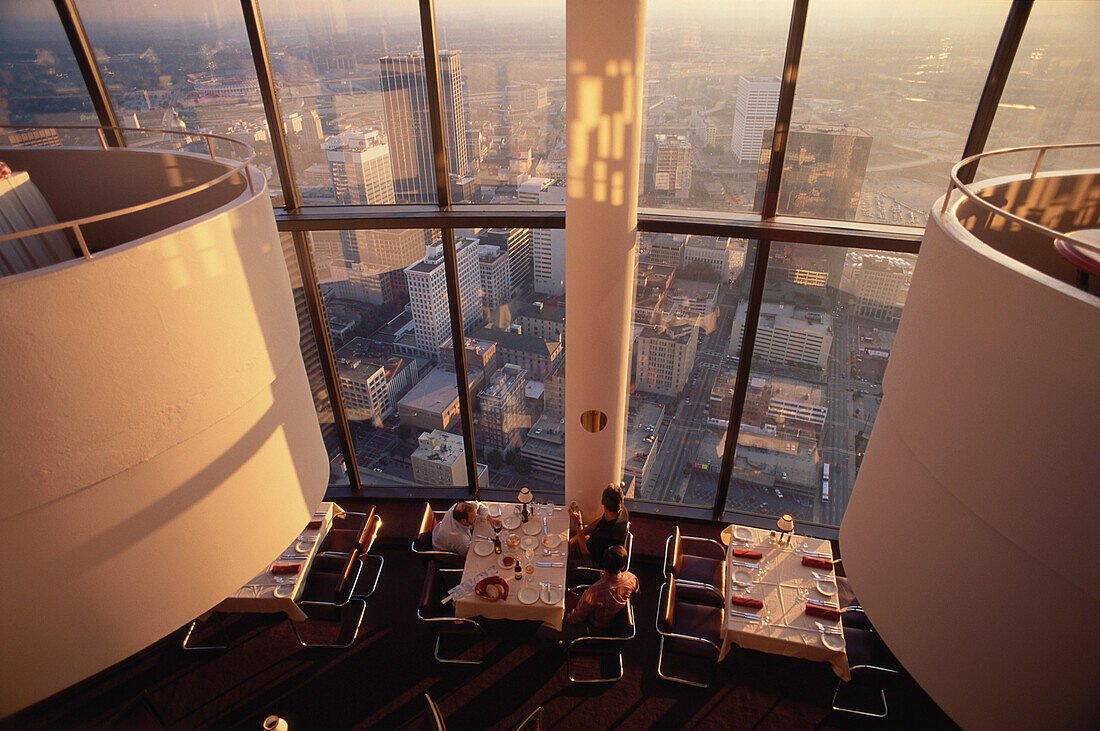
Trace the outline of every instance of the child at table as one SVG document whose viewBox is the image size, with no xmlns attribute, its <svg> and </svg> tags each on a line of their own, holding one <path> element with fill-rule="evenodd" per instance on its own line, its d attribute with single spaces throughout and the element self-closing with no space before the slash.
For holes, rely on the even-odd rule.
<svg viewBox="0 0 1100 731">
<path fill-rule="evenodd" d="M 588 626 L 596 631 L 607 631 L 625 607 L 629 599 L 639 591 L 639 581 L 635 575 L 625 570 L 627 558 L 626 550 L 621 546 L 610 546 L 603 553 L 601 560 L 602 577 L 593 584 L 578 598 L 575 593 L 567 595 L 566 602 L 567 614 L 564 621 L 571 625 L 578 625 L 587 621 Z"/>
</svg>

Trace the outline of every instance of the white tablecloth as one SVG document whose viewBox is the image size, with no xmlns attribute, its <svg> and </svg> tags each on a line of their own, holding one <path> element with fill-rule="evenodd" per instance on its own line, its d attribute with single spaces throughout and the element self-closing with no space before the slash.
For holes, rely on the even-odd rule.
<svg viewBox="0 0 1100 731">
<path fill-rule="evenodd" d="M 536 567 L 533 574 L 524 573 L 524 579 L 516 582 L 512 569 L 499 571 L 509 584 L 509 593 L 506 600 L 489 601 L 472 593 L 455 601 L 455 614 L 459 617 L 473 617 L 480 616 L 492 619 L 534 620 L 558 630 L 562 627 L 565 606 L 564 595 L 566 572 L 569 521 L 566 511 L 559 506 L 551 512 L 543 505 L 531 520 L 541 528 L 544 515 L 549 533 L 558 535 L 562 541 L 556 549 L 562 555 L 543 556 L 542 531 L 535 537 L 540 543 L 532 552 L 532 562 L 559 563 L 561 567 Z M 474 526 L 475 539 L 467 556 L 463 573 L 463 582 L 481 572 L 497 565 L 498 556 L 493 552 L 484 557 L 476 555 L 474 548 L 478 543 L 476 536 L 493 537 L 493 532 L 486 518 L 479 516 Z M 527 585 L 539 589 L 539 582 L 546 582 L 561 588 L 561 599 L 553 604 L 545 604 L 541 597 L 532 604 L 524 604 L 519 599 L 520 590 Z M 522 547 L 512 554 L 507 547 L 507 537 L 513 533 L 521 537 L 526 536 L 522 525 L 516 530 L 502 529 L 500 537 L 505 546 L 503 555 L 517 556 L 521 564 L 527 564 L 527 557 Z M 503 518 L 512 515 L 516 505 L 507 503 L 487 503 L 492 511 L 494 505 L 500 505 Z"/>
<path fill-rule="evenodd" d="M 836 578 L 832 569 L 814 569 L 802 565 L 800 549 L 831 556 L 831 547 L 828 541 L 794 535 L 789 545 L 777 546 L 770 539 L 771 531 L 760 529 L 734 526 L 739 533 L 744 528 L 752 533 L 749 543 L 740 543 L 732 539 L 727 550 L 726 595 L 726 611 L 720 660 L 724 658 L 732 645 L 764 652 L 830 663 L 838 676 L 846 681 L 851 678 L 844 648 L 836 650 L 825 647 L 817 622 L 841 630 L 841 623 L 805 615 L 806 601 L 813 600 L 837 606 L 837 596 L 825 596 L 817 590 L 813 571 Z M 735 595 L 762 600 L 765 606 L 758 614 L 771 613 L 766 624 L 733 615 L 731 611 L 755 613 L 749 609 L 732 605 L 730 599 Z M 760 551 L 764 556 L 758 561 L 736 558 L 732 552 L 734 547 Z M 753 582 L 752 590 L 735 589 L 734 578 L 749 579 Z M 734 561 L 763 566 L 761 571 L 737 565 Z M 830 639 L 843 645 L 843 636 Z M 800 599 L 800 589 L 806 596 Z"/>
<path fill-rule="evenodd" d="M 304 529 L 286 549 L 256 576 L 240 588 L 234 595 L 223 600 L 211 611 L 269 613 L 285 612 L 292 620 L 305 621 L 306 615 L 296 602 L 300 598 L 306 576 L 323 538 L 331 527 L 333 516 L 344 512 L 334 503 L 323 501 L 314 515 L 314 519 L 323 521 L 319 529 Z M 288 583 L 278 583 L 271 569 L 274 564 L 300 564 L 302 567 L 297 575 L 283 574 L 278 577 Z M 287 596 L 276 596 L 276 590 L 286 586 L 290 590 Z M 295 558 L 281 558 L 292 554 Z M 286 593 L 288 589 L 281 589 L 279 593 Z M 298 549 L 306 550 L 306 553 L 299 553 Z"/>
</svg>

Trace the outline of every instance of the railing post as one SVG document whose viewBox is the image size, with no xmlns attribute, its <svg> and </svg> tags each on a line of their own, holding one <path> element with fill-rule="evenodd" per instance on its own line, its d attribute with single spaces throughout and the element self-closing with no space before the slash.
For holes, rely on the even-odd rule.
<svg viewBox="0 0 1100 731">
<path fill-rule="evenodd" d="M 72 227 L 79 246 L 86 260 L 90 260 L 92 257 L 79 225 L 75 224 Z"/>
<path fill-rule="evenodd" d="M 1037 175 L 1044 158 L 1045 154 L 1047 148 L 1043 147 L 1038 151 L 1037 158 L 1030 176 L 1030 179 L 1034 180 Z"/>
</svg>

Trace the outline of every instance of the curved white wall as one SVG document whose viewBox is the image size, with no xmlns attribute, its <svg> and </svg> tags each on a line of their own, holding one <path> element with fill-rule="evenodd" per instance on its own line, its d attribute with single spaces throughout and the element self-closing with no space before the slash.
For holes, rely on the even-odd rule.
<svg viewBox="0 0 1100 731">
<path fill-rule="evenodd" d="M 1100 652 L 1100 538 L 1100 445 L 1100 301 L 995 251 L 972 236 L 955 219 L 955 203 L 940 217 L 941 199 L 933 207 L 884 383 L 884 397 L 839 535 L 846 570 L 869 617 L 906 668 L 946 712 L 964 728 L 1092 728 L 1100 715 L 1100 682 L 1095 668 Z"/>
<path fill-rule="evenodd" d="M 270 561 L 308 521 L 325 490 L 329 468 L 299 347 L 299 330 L 286 269 L 264 181 L 257 176 L 255 196 L 245 191 L 229 204 L 173 228 L 84 259 L 0 280 L 0 473 L 0 530 L 7 559 L 5 587 L 0 596 L 0 715 L 19 709 L 131 655 L 216 604 Z"/>
</svg>

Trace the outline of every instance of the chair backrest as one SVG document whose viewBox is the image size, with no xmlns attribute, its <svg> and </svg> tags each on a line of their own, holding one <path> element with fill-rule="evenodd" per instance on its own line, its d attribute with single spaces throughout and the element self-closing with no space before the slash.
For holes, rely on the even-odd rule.
<svg viewBox="0 0 1100 731">
<path fill-rule="evenodd" d="M 335 585 L 334 596 L 335 603 L 341 603 L 350 597 L 351 592 L 354 588 L 355 578 L 355 569 L 359 562 L 358 554 L 351 551 L 345 560 L 340 579 Z"/>
<path fill-rule="evenodd" d="M 613 637 L 617 638 L 628 637 L 633 629 L 633 614 L 630 600 L 628 599 L 626 605 L 613 618 L 606 633 L 608 637 Z"/>
<path fill-rule="evenodd" d="M 432 537 L 432 532 L 437 522 L 434 513 L 429 502 L 424 502 L 422 517 L 414 544 L 417 550 L 428 551 L 433 550 Z"/>
<path fill-rule="evenodd" d="M 425 578 L 418 607 L 423 618 L 433 618 L 438 612 L 438 597 L 440 592 L 441 580 L 438 564 L 433 560 L 428 562 Z"/>
<path fill-rule="evenodd" d="M 682 560 L 683 556 L 681 534 L 678 526 L 676 526 L 672 535 L 666 560 L 665 573 L 671 576 L 679 576 L 682 568 Z"/>
<path fill-rule="evenodd" d="M 665 632 L 671 632 L 674 625 L 674 615 L 676 600 L 676 585 L 675 578 L 670 575 L 667 582 L 662 591 L 663 597 L 663 601 L 658 609 L 658 629 Z"/>
<path fill-rule="evenodd" d="M 541 722 L 541 706 L 534 709 L 513 731 L 534 731 L 540 728 Z"/>
<path fill-rule="evenodd" d="M 381 527 L 381 520 L 379 516 L 373 514 L 373 509 L 372 514 L 364 525 L 357 540 L 359 554 L 364 554 L 370 551 Z"/>
<path fill-rule="evenodd" d="M 439 708 L 426 692 L 424 696 L 429 709 L 429 714 L 437 731 L 446 731 L 446 726 Z"/>
<path fill-rule="evenodd" d="M 630 529 L 630 523 L 628 520 L 627 527 L 627 531 L 624 546 L 627 552 L 627 560 L 625 568 L 629 571 L 630 569 L 632 557 L 633 535 Z"/>
</svg>

